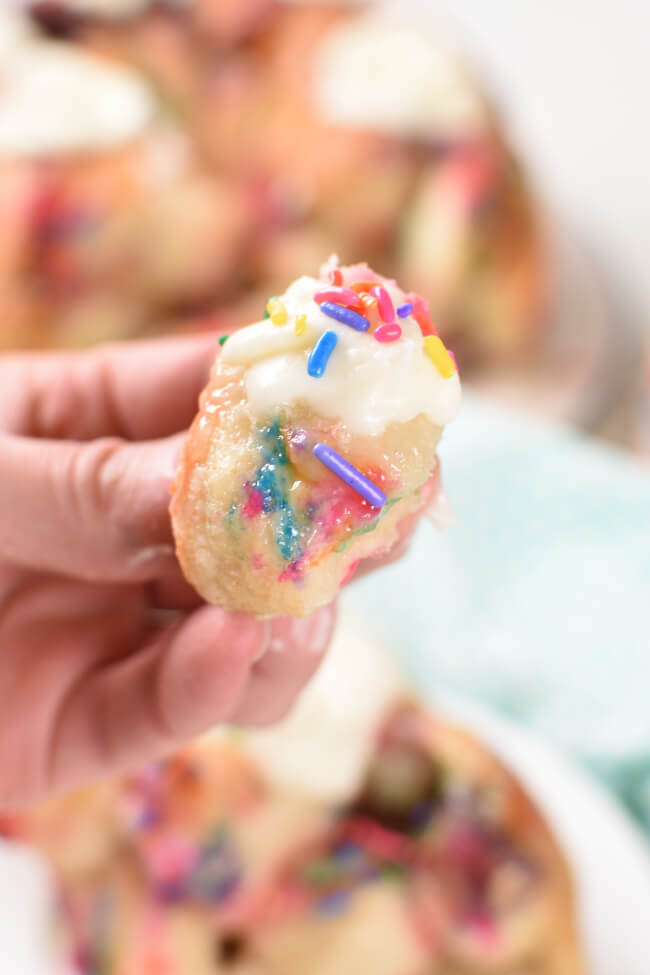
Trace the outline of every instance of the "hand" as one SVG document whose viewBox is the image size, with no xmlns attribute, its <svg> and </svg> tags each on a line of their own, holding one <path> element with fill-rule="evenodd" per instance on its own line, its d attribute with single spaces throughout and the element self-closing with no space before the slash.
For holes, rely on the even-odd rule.
<svg viewBox="0 0 650 975">
<path fill-rule="evenodd" d="M 327 608 L 302 621 L 282 619 L 264 622 L 205 606 L 183 578 L 174 555 L 168 511 L 169 489 L 184 430 L 192 419 L 216 349 L 214 336 L 105 347 L 88 353 L 8 356 L 0 362 L 0 808 L 160 755 L 218 722 L 257 724 L 281 718 L 319 664 L 333 630 L 334 610 Z"/>
</svg>

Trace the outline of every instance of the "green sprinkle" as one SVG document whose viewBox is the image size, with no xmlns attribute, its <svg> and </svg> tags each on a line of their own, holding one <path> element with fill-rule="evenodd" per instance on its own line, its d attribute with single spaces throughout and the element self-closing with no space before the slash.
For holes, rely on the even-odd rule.
<svg viewBox="0 0 650 975">
<path fill-rule="evenodd" d="M 219 341 L 219 345 L 222 346 L 224 345 L 228 338 L 228 334 L 225 334 L 220 336 Z"/>
<path fill-rule="evenodd" d="M 339 878 L 341 874 L 340 868 L 330 860 L 324 859 L 312 861 L 304 866 L 302 872 L 302 877 L 305 882 L 315 886 L 328 886 Z"/>
<path fill-rule="evenodd" d="M 264 319 L 270 319 L 270 314 L 268 310 L 268 307 L 271 301 L 279 299 L 280 296 L 276 295 L 271 295 L 267 301 L 265 308 L 264 315 Z"/>
</svg>

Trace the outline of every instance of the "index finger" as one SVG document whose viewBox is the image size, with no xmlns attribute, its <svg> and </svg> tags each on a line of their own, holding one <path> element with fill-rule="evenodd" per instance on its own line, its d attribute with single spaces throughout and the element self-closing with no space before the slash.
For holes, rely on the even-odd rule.
<svg viewBox="0 0 650 975">
<path fill-rule="evenodd" d="M 81 440 L 107 436 L 117 436 L 129 440 L 156 439 L 182 431 L 196 414 L 198 396 L 207 379 L 218 345 L 216 333 L 181 338 L 159 339 L 102 346 L 92 350 L 74 353 L 15 354 L 0 358 L 0 428 L 6 432 L 25 436 Z"/>
</svg>

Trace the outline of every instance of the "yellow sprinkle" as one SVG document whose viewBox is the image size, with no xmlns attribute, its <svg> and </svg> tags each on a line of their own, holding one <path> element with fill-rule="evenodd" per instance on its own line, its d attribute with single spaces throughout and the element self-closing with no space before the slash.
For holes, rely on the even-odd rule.
<svg viewBox="0 0 650 975">
<path fill-rule="evenodd" d="M 431 335 L 424 338 L 424 344 L 425 350 L 437 369 L 442 378 L 448 379 L 455 373 L 456 369 L 454 362 L 444 345 L 440 337 Z"/>
<path fill-rule="evenodd" d="M 300 314 L 296 316 L 295 323 L 295 331 L 296 335 L 302 335 L 306 331 L 307 323 L 307 318 L 306 314 Z"/>
<path fill-rule="evenodd" d="M 267 305 L 267 310 L 269 313 L 269 317 L 274 325 L 283 325 L 287 323 L 288 317 L 286 309 L 283 303 L 276 299 L 270 299 Z"/>
</svg>

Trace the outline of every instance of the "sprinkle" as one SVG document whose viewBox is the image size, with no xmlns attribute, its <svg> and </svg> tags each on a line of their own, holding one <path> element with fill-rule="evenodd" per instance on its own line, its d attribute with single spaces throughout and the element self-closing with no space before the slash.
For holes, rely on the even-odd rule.
<svg viewBox="0 0 650 975">
<path fill-rule="evenodd" d="M 363 292 L 369 292 L 373 287 L 377 286 L 378 282 L 376 279 L 372 281 L 359 281 L 350 283 L 350 288 L 358 293 Z"/>
<path fill-rule="evenodd" d="M 377 328 L 374 333 L 374 338 L 378 341 L 384 343 L 393 342 L 400 338 L 402 334 L 402 330 L 398 323 L 394 322 L 389 324 L 384 324 Z"/>
<path fill-rule="evenodd" d="M 228 338 L 228 334 L 224 334 L 219 337 L 219 345 L 222 346 L 224 345 Z"/>
<path fill-rule="evenodd" d="M 410 294 L 409 297 L 413 305 L 413 316 L 416 320 L 423 336 L 433 335 L 437 334 L 436 328 L 430 320 L 428 302 L 423 298 L 414 294 Z"/>
<path fill-rule="evenodd" d="M 325 289 L 315 293 L 314 300 L 319 304 L 326 302 L 336 302 L 347 306 L 358 307 L 360 303 L 359 295 L 354 291 L 350 289 L 341 287 Z"/>
<path fill-rule="evenodd" d="M 339 286 L 343 285 L 343 276 L 341 271 L 339 268 L 335 268 L 330 270 L 328 276 L 329 281 L 332 285 Z"/>
<path fill-rule="evenodd" d="M 451 377 L 455 373 L 456 369 L 454 362 L 449 354 L 442 341 L 438 336 L 429 335 L 424 338 L 424 344 L 425 350 L 441 376 L 446 379 Z"/>
<path fill-rule="evenodd" d="M 295 323 L 295 334 L 299 336 L 304 334 L 306 330 L 307 324 L 307 318 L 306 314 L 300 314 L 296 316 Z"/>
<path fill-rule="evenodd" d="M 360 296 L 360 301 L 364 309 L 368 311 L 376 307 L 378 302 L 376 297 L 367 293 L 362 293 Z"/>
<path fill-rule="evenodd" d="M 388 293 L 384 287 L 380 286 L 376 286 L 370 289 L 370 294 L 374 295 L 378 301 L 379 313 L 383 321 L 387 323 L 393 323 L 395 316 L 395 311 L 393 303 Z"/>
<path fill-rule="evenodd" d="M 358 331 L 366 331 L 370 328 L 370 323 L 367 318 L 350 309 L 338 304 L 330 302 L 324 302 L 320 307 L 321 311 L 329 317 L 349 326 Z"/>
<path fill-rule="evenodd" d="M 338 341 L 336 333 L 329 330 L 319 336 L 310 353 L 308 360 L 307 370 L 309 375 L 315 378 L 321 377 L 324 373 L 329 359 Z"/>
<path fill-rule="evenodd" d="M 397 308 L 397 315 L 401 318 L 405 318 L 412 314 L 413 310 L 413 303 L 404 303 Z"/>
<path fill-rule="evenodd" d="M 270 313 L 269 309 L 272 304 L 273 303 L 278 300 L 278 296 L 271 296 L 268 300 L 265 308 L 264 315 L 264 320 L 270 318 Z"/>
<path fill-rule="evenodd" d="M 323 443 L 318 443 L 313 447 L 313 452 L 317 459 L 333 473 L 365 499 L 373 507 L 382 507 L 386 502 L 386 495 L 357 469 L 348 462 L 334 449 Z"/>
<path fill-rule="evenodd" d="M 276 298 L 269 299 L 267 306 L 269 316 L 273 324 L 279 326 L 287 323 L 288 319 L 286 308 L 283 302 Z"/>
</svg>

